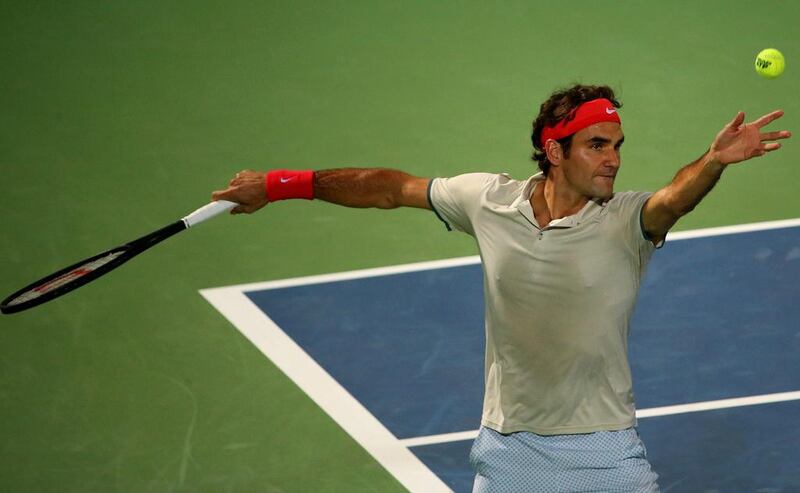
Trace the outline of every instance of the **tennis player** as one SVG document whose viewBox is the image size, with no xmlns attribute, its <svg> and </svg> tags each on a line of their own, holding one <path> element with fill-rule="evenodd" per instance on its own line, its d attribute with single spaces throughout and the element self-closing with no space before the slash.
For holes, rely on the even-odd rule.
<svg viewBox="0 0 800 493">
<path fill-rule="evenodd" d="M 533 157 L 542 171 L 521 182 L 503 174 L 473 173 L 447 178 L 420 178 L 392 169 L 334 169 L 318 171 L 238 172 L 227 189 L 213 193 L 212 198 L 239 202 L 233 213 L 251 213 L 274 201 L 293 198 L 318 199 L 350 207 L 394 208 L 404 206 L 433 210 L 446 227 L 474 236 L 482 259 L 485 291 L 486 341 L 485 393 L 481 428 L 469 457 L 475 471 L 474 492 L 574 492 L 585 491 L 658 492 L 657 480 L 636 430 L 635 409 L 627 350 L 629 323 L 642 277 L 649 260 L 678 219 L 692 210 L 714 186 L 728 166 L 781 148 L 777 140 L 791 137 L 788 131 L 765 132 L 761 129 L 784 114 L 777 110 L 745 125 L 742 111 L 717 134 L 709 149 L 696 160 L 680 169 L 670 183 L 656 192 L 614 192 L 614 182 L 621 165 L 620 151 L 624 138 L 619 112 L 621 105 L 609 87 L 578 85 L 552 94 L 541 106 L 532 130 Z"/>
</svg>

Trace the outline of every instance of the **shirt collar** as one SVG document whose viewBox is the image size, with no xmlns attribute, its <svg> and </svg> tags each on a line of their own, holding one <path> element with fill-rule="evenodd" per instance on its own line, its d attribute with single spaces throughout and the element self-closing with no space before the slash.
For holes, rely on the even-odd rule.
<svg viewBox="0 0 800 493">
<path fill-rule="evenodd" d="M 530 201 L 534 188 L 539 184 L 544 182 L 546 178 L 543 172 L 539 172 L 531 177 L 526 181 L 518 198 L 512 203 L 512 207 L 517 208 L 524 217 L 535 226 L 539 227 L 534 214 Z M 551 221 L 545 229 L 556 228 L 570 228 L 578 225 L 604 208 L 608 201 L 600 199 L 593 199 L 588 201 L 578 213 Z"/>
</svg>

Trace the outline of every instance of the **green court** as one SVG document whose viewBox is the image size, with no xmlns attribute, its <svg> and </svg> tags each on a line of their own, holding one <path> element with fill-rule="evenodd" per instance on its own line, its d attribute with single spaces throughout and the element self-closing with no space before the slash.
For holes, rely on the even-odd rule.
<svg viewBox="0 0 800 493">
<path fill-rule="evenodd" d="M 423 176 L 447 176 L 474 171 L 507 172 L 517 179 L 531 175 L 530 122 L 551 90 L 577 82 L 610 84 L 618 93 L 626 139 L 617 190 L 655 190 L 708 147 L 717 131 L 741 109 L 751 119 L 781 107 L 787 114 L 770 128 L 800 129 L 798 88 L 800 2 L 686 2 L 397 2 L 38 2 L 0 6 L 0 165 L 3 175 L 0 297 L 53 270 L 156 229 L 201 206 L 240 169 L 386 166 Z M 473 255 L 477 252 L 469 236 L 446 233 L 433 214 L 412 210 L 347 210 L 320 202 L 275 203 L 256 215 L 219 218 L 167 241 L 106 277 L 52 303 L 0 320 L 0 491 L 403 492 L 403 487 L 199 294 L 201 289 Z M 779 152 L 729 169 L 713 193 L 675 229 L 684 230 L 800 217 L 798 145 L 794 136 Z M 779 48 L 787 58 L 786 74 L 775 80 L 761 79 L 752 68 L 757 51 L 769 47 Z"/>
</svg>

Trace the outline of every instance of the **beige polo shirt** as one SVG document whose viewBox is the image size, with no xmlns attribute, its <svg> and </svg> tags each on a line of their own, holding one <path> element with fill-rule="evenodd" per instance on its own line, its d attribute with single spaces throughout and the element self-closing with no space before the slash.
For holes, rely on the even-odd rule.
<svg viewBox="0 0 800 493">
<path fill-rule="evenodd" d="M 627 337 L 631 315 L 644 270 L 655 247 L 643 234 L 640 221 L 641 208 L 651 194 L 643 192 L 617 193 L 607 202 L 589 201 L 579 213 L 552 222 L 545 228 L 539 228 L 529 201 L 535 185 L 545 179 L 541 173 L 521 182 L 502 174 L 475 173 L 431 180 L 428 197 L 437 215 L 451 228 L 468 233 L 476 239 L 483 265 L 486 327 L 485 386 L 482 425 L 504 433 L 528 431 L 544 435 L 585 433 L 629 428 L 636 422 L 630 369 L 627 358 Z"/>
</svg>

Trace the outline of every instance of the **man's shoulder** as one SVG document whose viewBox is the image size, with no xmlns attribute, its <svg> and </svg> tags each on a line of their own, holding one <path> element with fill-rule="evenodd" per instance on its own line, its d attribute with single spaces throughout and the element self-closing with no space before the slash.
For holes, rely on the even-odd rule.
<svg viewBox="0 0 800 493">
<path fill-rule="evenodd" d="M 467 182 L 486 183 L 493 182 L 504 183 L 517 181 L 510 177 L 509 173 L 499 172 L 501 173 L 491 172 L 470 172 L 452 176 L 452 177 L 444 178 L 449 181 L 460 181 Z"/>
<path fill-rule="evenodd" d="M 612 197 L 605 203 L 608 205 L 615 205 L 619 206 L 630 202 L 645 201 L 653 194 L 653 192 L 643 191 L 626 191 L 622 192 L 615 192 Z"/>
<path fill-rule="evenodd" d="M 640 210 L 649 197 L 652 196 L 652 192 L 644 191 L 626 191 L 622 192 L 616 192 L 605 204 L 608 211 L 612 213 L 623 214 L 629 214 Z"/>
<path fill-rule="evenodd" d="M 474 172 L 453 176 L 454 177 L 440 179 L 445 186 L 453 191 L 459 191 L 477 193 L 493 197 L 497 197 L 509 194 L 518 194 L 520 189 L 525 186 L 529 179 L 524 181 L 516 180 L 506 173 Z"/>
</svg>

